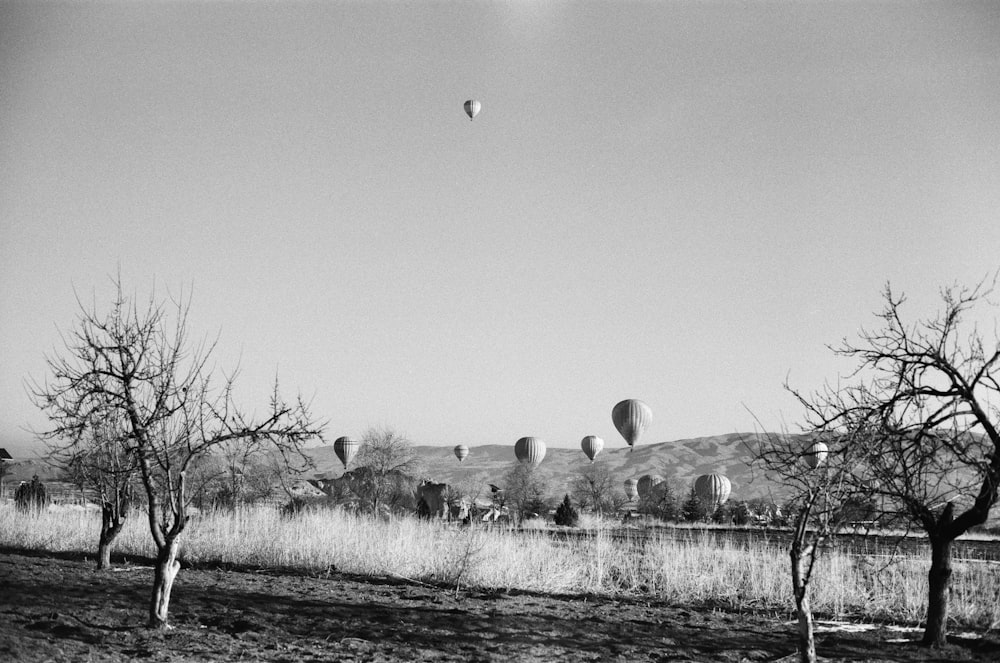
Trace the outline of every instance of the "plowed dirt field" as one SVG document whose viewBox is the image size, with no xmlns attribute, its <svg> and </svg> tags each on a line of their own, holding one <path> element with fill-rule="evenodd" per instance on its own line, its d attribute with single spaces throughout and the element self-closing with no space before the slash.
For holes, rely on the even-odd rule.
<svg viewBox="0 0 1000 663">
<path fill-rule="evenodd" d="M 0 661 L 503 661 L 791 661 L 794 628 L 787 615 L 734 613 L 716 609 L 587 596 L 553 596 L 524 592 L 496 593 L 435 587 L 400 580 L 353 577 L 336 574 L 316 577 L 286 572 L 184 568 L 173 589 L 170 631 L 151 630 L 144 627 L 152 570 L 140 564 L 102 573 L 78 556 L 53 557 L 13 551 L 0 552 Z M 1000 641 L 995 634 L 959 637 L 944 651 L 927 650 L 914 643 L 920 632 L 883 626 L 859 629 L 823 624 L 818 639 L 820 656 L 829 661 L 1000 661 Z"/>
</svg>

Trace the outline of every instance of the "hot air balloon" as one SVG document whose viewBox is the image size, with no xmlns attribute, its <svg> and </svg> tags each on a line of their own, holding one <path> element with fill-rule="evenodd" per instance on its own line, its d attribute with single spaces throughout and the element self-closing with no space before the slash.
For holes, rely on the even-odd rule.
<svg viewBox="0 0 1000 663">
<path fill-rule="evenodd" d="M 540 438 L 532 437 L 521 437 L 515 444 L 515 456 L 519 462 L 535 465 L 542 461 L 546 453 L 546 445 Z"/>
<path fill-rule="evenodd" d="M 463 444 L 460 444 L 454 447 L 454 453 L 457 458 L 461 463 L 469 454 L 469 447 Z"/>
<path fill-rule="evenodd" d="M 828 447 L 823 441 L 817 441 L 810 445 L 807 449 L 804 456 L 806 464 L 813 470 L 824 463 L 828 455 Z"/>
<path fill-rule="evenodd" d="M 637 485 L 638 483 L 636 479 L 627 479 L 624 483 L 624 490 L 625 494 L 630 501 L 634 500 L 638 495 Z"/>
<path fill-rule="evenodd" d="M 615 405 L 612 411 L 612 421 L 629 446 L 633 448 L 640 435 L 652 420 L 652 411 L 644 402 L 634 399 L 626 399 Z"/>
<path fill-rule="evenodd" d="M 664 482 L 664 477 L 657 475 L 650 475 L 646 474 L 639 478 L 637 486 L 638 495 L 645 500 L 652 495 L 656 486 Z"/>
<path fill-rule="evenodd" d="M 346 471 L 351 460 L 355 454 L 359 446 L 358 442 L 345 435 L 335 440 L 334 445 L 334 451 L 343 464 Z"/>
<path fill-rule="evenodd" d="M 729 498 L 731 491 L 731 483 L 729 479 L 722 474 L 715 473 L 700 476 L 696 479 L 694 487 L 697 495 L 705 505 L 713 509 L 725 503 Z"/>
<path fill-rule="evenodd" d="M 604 447 L 604 442 L 602 438 L 592 435 L 588 435 L 581 440 L 581 447 L 583 451 L 593 464 L 595 458 Z"/>
<path fill-rule="evenodd" d="M 478 114 L 481 109 L 481 103 L 477 100 L 469 99 L 464 104 L 465 111 L 471 121 Z"/>
</svg>

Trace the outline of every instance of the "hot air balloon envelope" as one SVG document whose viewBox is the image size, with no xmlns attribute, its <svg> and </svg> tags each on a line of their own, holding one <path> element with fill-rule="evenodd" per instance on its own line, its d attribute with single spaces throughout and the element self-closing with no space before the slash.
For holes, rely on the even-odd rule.
<svg viewBox="0 0 1000 663">
<path fill-rule="evenodd" d="M 546 452 L 546 445 L 541 439 L 534 437 L 521 437 L 515 444 L 515 456 L 520 463 L 537 464 L 543 460 Z"/>
<path fill-rule="evenodd" d="M 481 103 L 477 100 L 467 100 L 464 105 L 465 111 L 471 121 L 478 114 L 481 109 Z"/>
<path fill-rule="evenodd" d="M 704 503 L 714 509 L 727 501 L 731 492 L 731 483 L 729 479 L 722 474 L 714 473 L 700 476 L 696 479 L 694 487 L 697 495 Z"/>
<path fill-rule="evenodd" d="M 612 419 L 615 426 L 627 443 L 631 448 L 637 442 L 641 434 L 652 420 L 652 412 L 648 405 L 636 399 L 626 399 L 615 405 L 612 411 Z"/>
<path fill-rule="evenodd" d="M 627 479 L 624 483 L 624 490 L 625 494 L 630 501 L 635 499 L 638 495 L 637 487 L 638 481 L 635 479 Z"/>
<path fill-rule="evenodd" d="M 343 464 L 346 471 L 351 460 L 359 447 L 359 443 L 347 436 L 343 436 L 334 441 L 334 451 Z"/>
<path fill-rule="evenodd" d="M 804 458 L 806 463 L 811 469 L 815 469 L 824 463 L 828 455 L 828 447 L 823 441 L 816 441 L 807 448 Z"/>
<path fill-rule="evenodd" d="M 581 447 L 583 451 L 593 464 L 595 457 L 596 457 L 604 447 L 604 441 L 599 437 L 590 435 L 583 438 L 581 442 Z"/>
<path fill-rule="evenodd" d="M 469 454 L 469 447 L 463 444 L 461 444 L 454 447 L 454 453 L 457 458 L 461 463 Z"/>
</svg>

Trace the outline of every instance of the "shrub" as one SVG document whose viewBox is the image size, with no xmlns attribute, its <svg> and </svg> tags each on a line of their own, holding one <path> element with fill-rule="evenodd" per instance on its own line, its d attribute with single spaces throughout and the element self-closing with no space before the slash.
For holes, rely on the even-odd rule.
<svg viewBox="0 0 1000 663">
<path fill-rule="evenodd" d="M 21 511 L 25 512 L 38 511 L 42 510 L 47 504 L 47 496 L 44 486 L 40 481 L 36 474 L 30 483 L 26 482 L 22 482 L 15 491 L 14 499 L 16 507 Z"/>
<path fill-rule="evenodd" d="M 572 505 L 569 494 L 566 494 L 563 501 L 556 511 L 554 519 L 556 525 L 562 526 L 573 527 L 577 526 L 579 519 L 579 515 L 577 511 Z"/>
</svg>

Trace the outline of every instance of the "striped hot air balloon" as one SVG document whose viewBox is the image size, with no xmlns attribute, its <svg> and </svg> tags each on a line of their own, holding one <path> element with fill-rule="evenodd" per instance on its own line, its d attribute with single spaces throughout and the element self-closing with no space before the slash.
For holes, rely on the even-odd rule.
<svg viewBox="0 0 1000 663">
<path fill-rule="evenodd" d="M 542 461 L 546 453 L 546 444 L 539 438 L 529 436 L 518 439 L 514 448 L 516 458 L 520 462 L 536 465 Z"/>
<path fill-rule="evenodd" d="M 633 478 L 625 480 L 624 485 L 624 490 L 625 494 L 629 501 L 635 500 L 638 495 L 637 480 Z"/>
<path fill-rule="evenodd" d="M 612 419 L 615 426 L 630 447 L 634 449 L 634 445 L 638 440 L 641 434 L 652 420 L 652 412 L 648 405 L 636 399 L 626 399 L 615 405 L 612 411 Z"/>
<path fill-rule="evenodd" d="M 805 462 L 811 469 L 815 469 L 824 463 L 828 455 L 828 447 L 823 441 L 816 441 L 807 448 L 804 455 Z"/>
<path fill-rule="evenodd" d="M 725 503 L 729 498 L 731 491 L 731 482 L 725 475 L 715 473 L 700 476 L 696 479 L 694 487 L 697 495 L 703 503 L 713 509 Z"/>
<path fill-rule="evenodd" d="M 477 100 L 469 99 L 464 104 L 464 109 L 470 120 L 474 119 L 476 115 L 480 112 L 481 108 L 481 103 Z"/>
<path fill-rule="evenodd" d="M 469 447 L 463 444 L 460 444 L 454 447 L 454 453 L 457 458 L 461 463 L 469 454 Z"/>
<path fill-rule="evenodd" d="M 346 436 L 342 436 L 334 441 L 334 451 L 343 464 L 346 471 L 350 462 L 360 445 L 356 440 Z"/>
<path fill-rule="evenodd" d="M 586 456 L 590 459 L 591 463 L 593 463 L 595 458 L 604 447 L 604 442 L 602 438 L 592 435 L 588 435 L 581 440 L 581 447 Z"/>
</svg>

